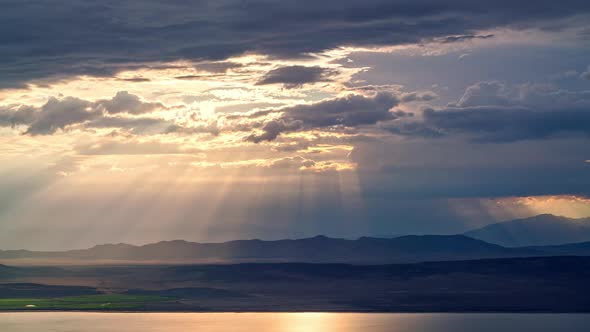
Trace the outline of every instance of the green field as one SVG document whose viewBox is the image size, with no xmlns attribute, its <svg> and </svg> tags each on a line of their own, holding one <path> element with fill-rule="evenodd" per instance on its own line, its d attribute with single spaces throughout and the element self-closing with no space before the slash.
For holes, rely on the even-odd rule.
<svg viewBox="0 0 590 332">
<path fill-rule="evenodd" d="M 169 297 L 133 295 L 121 295 L 113 294 L 111 295 L 101 295 L 79 296 L 51 298 L 10 298 L 0 299 L 0 310 L 134 310 L 143 308 L 146 304 L 169 301 L 173 299 Z"/>
</svg>

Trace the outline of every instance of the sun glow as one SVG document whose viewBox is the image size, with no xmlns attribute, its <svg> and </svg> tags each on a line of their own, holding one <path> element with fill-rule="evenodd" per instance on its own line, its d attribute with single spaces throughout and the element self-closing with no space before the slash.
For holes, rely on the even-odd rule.
<svg viewBox="0 0 590 332">
<path fill-rule="evenodd" d="M 279 331 L 290 332 L 312 332 L 329 331 L 334 328 L 333 314 L 325 313 L 315 313 L 310 312 L 306 313 L 291 313 L 281 317 L 281 321 Z"/>
</svg>

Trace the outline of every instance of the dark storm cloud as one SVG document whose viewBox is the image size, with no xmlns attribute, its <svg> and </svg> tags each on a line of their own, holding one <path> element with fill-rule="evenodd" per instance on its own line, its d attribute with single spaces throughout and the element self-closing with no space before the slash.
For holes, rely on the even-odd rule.
<svg viewBox="0 0 590 332">
<path fill-rule="evenodd" d="M 330 76 L 337 74 L 337 72 L 327 68 L 323 68 L 318 66 L 310 67 L 296 65 L 294 66 L 290 66 L 282 67 L 272 70 L 267 73 L 256 83 L 257 85 L 278 84 L 282 84 L 287 88 L 294 88 L 299 87 L 305 84 L 321 82 L 330 80 Z"/>
<path fill-rule="evenodd" d="M 468 35 L 448 36 L 443 38 L 441 41 L 443 43 L 448 43 L 461 42 L 470 40 L 483 39 L 487 39 L 492 38 L 495 36 L 493 34 L 481 35 L 476 35 L 470 34 Z"/>
<path fill-rule="evenodd" d="M 142 67 L 173 60 L 217 61 L 248 52 L 255 52 L 278 57 L 295 57 L 341 46 L 388 45 L 404 44 L 455 36 L 477 36 L 477 30 L 499 27 L 523 28 L 545 26 L 546 20 L 561 19 L 559 27 L 566 28 L 578 21 L 564 19 L 574 15 L 589 14 L 590 4 L 587 0 L 543 0 L 532 2 L 501 0 L 479 2 L 462 0 L 437 1 L 433 0 L 357 0 L 322 1 L 294 0 L 274 1 L 264 0 L 176 1 L 136 0 L 111 1 L 61 0 L 51 1 L 33 0 L 29 1 L 7 0 L 2 3 L 0 17 L 0 87 L 17 87 L 35 79 L 57 79 L 75 75 L 107 76 L 124 69 Z"/>
<path fill-rule="evenodd" d="M 437 137 L 457 135 L 466 135 L 475 141 L 484 142 L 506 142 L 530 139 L 544 139 L 555 136 L 580 134 L 590 137 L 590 91 L 567 91 L 544 85 L 524 85 L 516 89 L 511 89 L 498 82 L 481 82 L 467 88 L 464 94 L 458 103 L 445 108 L 435 110 L 430 108 L 424 111 L 420 120 L 401 121 L 384 124 L 384 128 L 396 134 L 406 136 Z"/>
<path fill-rule="evenodd" d="M 256 112 L 251 116 L 256 117 L 279 111 L 281 115 L 279 119 L 266 122 L 262 128 L 263 133 L 258 135 L 254 134 L 245 139 L 256 143 L 263 141 L 271 141 L 284 132 L 289 132 L 306 129 L 324 128 L 334 126 L 354 127 L 361 125 L 371 125 L 381 121 L 394 119 L 406 115 L 402 112 L 390 112 L 391 108 L 399 104 L 399 99 L 391 93 L 377 93 L 374 97 L 367 97 L 359 95 L 351 95 L 341 98 L 327 100 L 308 105 L 298 105 L 281 109 Z"/>
<path fill-rule="evenodd" d="M 415 123 L 403 124 L 389 128 L 392 132 L 403 135 L 434 136 L 443 136 L 455 134 L 466 134 L 474 136 L 476 141 L 491 142 L 506 142 L 527 139 L 540 139 L 547 138 L 561 134 L 583 134 L 590 137 L 590 110 L 570 110 L 538 111 L 530 109 L 514 107 L 509 107 L 479 106 L 481 107 L 449 108 L 441 110 L 428 109 L 424 111 L 422 123 Z"/>
</svg>

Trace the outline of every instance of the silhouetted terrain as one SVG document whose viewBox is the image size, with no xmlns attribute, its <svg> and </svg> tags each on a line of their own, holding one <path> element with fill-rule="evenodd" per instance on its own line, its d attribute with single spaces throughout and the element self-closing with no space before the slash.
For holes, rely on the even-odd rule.
<svg viewBox="0 0 590 332">
<path fill-rule="evenodd" d="M 8 251 L 0 251 L 0 260 L 7 262 L 18 260 L 34 260 L 35 262 L 72 261 L 89 265 L 94 261 L 157 262 L 195 263 L 212 262 L 285 262 L 360 263 L 367 264 L 451 260 L 508 257 L 518 257 L 539 255 L 544 253 L 529 249 L 506 248 L 460 235 L 443 236 L 439 235 L 425 235 L 423 236 L 404 236 L 392 239 L 363 237 L 355 240 L 329 238 L 324 236 L 295 240 L 264 241 L 260 240 L 244 240 L 221 243 L 197 243 L 182 241 L 167 241 L 141 246 L 122 244 L 96 246 L 90 249 L 59 252 L 37 252 L 24 250 Z"/>
<path fill-rule="evenodd" d="M 583 256 L 590 256 L 590 242 L 582 242 L 578 243 L 572 243 L 560 245 L 544 246 L 539 246 L 525 247 L 528 249 L 535 251 L 539 251 L 549 253 L 555 255 Z"/>
<path fill-rule="evenodd" d="M 590 218 L 586 218 L 576 219 L 548 214 L 545 214 L 527 218 L 498 223 L 464 233 L 467 236 L 488 242 L 510 247 L 533 246 L 554 245 L 577 242 L 590 241 Z"/>
<path fill-rule="evenodd" d="M 87 249 L 56 252 L 20 250 L 0 250 L 0 262 L 13 265 L 116 264 L 189 264 L 258 262 L 289 262 L 379 264 L 495 258 L 571 255 L 590 255 L 590 218 L 572 219 L 550 215 L 540 215 L 535 217 L 495 224 L 460 235 L 411 235 L 388 238 L 362 237 L 356 240 L 332 238 L 320 236 L 305 239 L 266 241 L 256 239 L 252 240 L 241 240 L 218 243 L 198 243 L 179 240 L 161 242 L 139 246 L 124 244 L 104 244 Z M 564 242 L 579 242 L 585 240 L 589 242 L 562 244 Z"/>
<path fill-rule="evenodd" d="M 73 266 L 48 270 L 25 267 L 13 268 L 13 276 L 0 275 L 0 297 L 29 298 L 33 290 L 37 297 L 50 297 L 99 292 L 107 295 L 136 296 L 150 296 L 159 301 L 153 302 L 147 301 L 132 310 L 163 311 L 339 311 L 434 312 L 493 311 L 516 312 L 590 312 L 590 257 L 538 257 L 382 265 L 315 264 L 299 263 L 224 264 L 210 265 L 159 266 L 152 265 L 87 267 Z"/>
</svg>

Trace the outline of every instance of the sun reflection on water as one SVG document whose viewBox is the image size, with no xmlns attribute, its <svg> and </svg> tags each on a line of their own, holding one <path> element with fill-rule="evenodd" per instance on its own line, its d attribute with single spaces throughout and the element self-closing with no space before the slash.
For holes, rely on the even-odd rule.
<svg viewBox="0 0 590 332">
<path fill-rule="evenodd" d="M 330 331 L 334 331 L 334 322 L 331 318 L 329 313 L 323 313 L 307 312 L 305 313 L 291 313 L 281 316 L 281 325 L 279 330 L 282 332 L 309 332 Z"/>
</svg>

